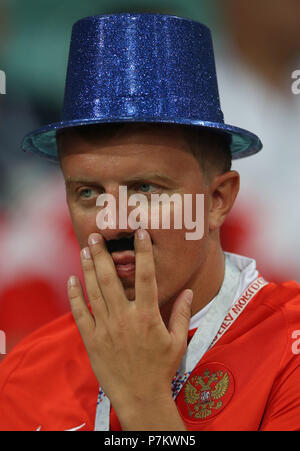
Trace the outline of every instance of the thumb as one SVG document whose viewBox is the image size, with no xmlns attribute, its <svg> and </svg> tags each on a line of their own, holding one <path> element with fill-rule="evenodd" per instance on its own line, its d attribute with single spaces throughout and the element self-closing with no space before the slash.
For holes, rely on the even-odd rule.
<svg viewBox="0 0 300 451">
<path fill-rule="evenodd" d="M 191 308 L 193 297 L 193 290 L 187 289 L 182 292 L 178 297 L 175 302 L 170 316 L 168 329 L 170 333 L 174 334 L 177 339 L 181 341 L 186 341 L 187 336 L 189 328 L 189 324 L 191 316 Z"/>
</svg>

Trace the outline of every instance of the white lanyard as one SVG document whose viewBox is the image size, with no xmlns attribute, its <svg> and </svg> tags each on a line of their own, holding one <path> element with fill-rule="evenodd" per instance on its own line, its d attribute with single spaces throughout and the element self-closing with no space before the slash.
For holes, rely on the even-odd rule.
<svg viewBox="0 0 300 451">
<path fill-rule="evenodd" d="M 239 269 L 232 263 L 226 254 L 224 280 L 221 288 L 218 294 L 214 300 L 209 310 L 201 320 L 200 324 L 192 338 L 182 359 L 180 366 L 172 382 L 172 396 L 175 401 L 181 389 L 186 382 L 191 373 L 208 349 L 211 349 L 215 344 L 233 323 L 253 297 L 261 288 L 267 284 L 261 277 L 255 280 L 232 306 L 232 302 L 237 292 L 239 286 L 241 273 Z M 95 424 L 95 431 L 109 431 L 110 423 L 110 401 L 100 387 L 98 397 Z"/>
</svg>

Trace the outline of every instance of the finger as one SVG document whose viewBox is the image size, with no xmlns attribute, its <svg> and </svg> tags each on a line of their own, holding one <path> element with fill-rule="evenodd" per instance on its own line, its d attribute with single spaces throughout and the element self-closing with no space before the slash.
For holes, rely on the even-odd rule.
<svg viewBox="0 0 300 451">
<path fill-rule="evenodd" d="M 186 343 L 191 315 L 191 307 L 193 296 L 192 290 L 184 290 L 178 297 L 175 301 L 170 317 L 168 326 L 169 332 L 173 334 L 179 342 L 183 342 Z"/>
<path fill-rule="evenodd" d="M 155 271 L 155 267 L 151 240 L 148 231 L 140 229 L 136 231 L 134 244 L 136 257 L 136 271 L 135 286 L 136 300 L 137 304 L 149 307 L 153 306 L 158 308 L 157 287 Z"/>
<path fill-rule="evenodd" d="M 68 296 L 70 303 L 72 313 L 77 326 L 82 337 L 84 341 L 88 336 L 91 331 L 95 328 L 95 322 L 91 314 L 85 301 L 81 284 L 78 278 L 74 276 L 71 276 L 68 282 Z"/>
<path fill-rule="evenodd" d="M 105 320 L 108 314 L 108 310 L 106 304 L 99 287 L 96 275 L 95 268 L 90 249 L 87 247 L 81 250 L 81 261 L 82 269 L 84 277 L 86 290 L 90 304 L 96 319 L 96 322 L 100 320 Z"/>
<path fill-rule="evenodd" d="M 106 247 L 104 239 L 99 233 L 92 233 L 89 238 L 89 244 L 95 267 L 96 275 L 101 292 L 107 306 L 108 312 L 118 312 L 126 305 L 123 301 L 127 300 L 123 286 L 117 274 L 113 260 Z"/>
</svg>

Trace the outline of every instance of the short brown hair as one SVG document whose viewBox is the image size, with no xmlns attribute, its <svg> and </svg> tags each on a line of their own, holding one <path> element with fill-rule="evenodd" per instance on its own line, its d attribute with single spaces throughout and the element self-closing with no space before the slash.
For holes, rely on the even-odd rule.
<svg viewBox="0 0 300 451">
<path fill-rule="evenodd" d="M 212 131 L 211 129 L 194 126 L 184 126 L 183 132 L 191 150 L 204 172 L 204 174 L 208 171 L 212 170 L 217 173 L 221 174 L 231 170 L 232 162 L 232 157 L 230 147 L 230 139 L 227 135 L 217 132 Z"/>
</svg>

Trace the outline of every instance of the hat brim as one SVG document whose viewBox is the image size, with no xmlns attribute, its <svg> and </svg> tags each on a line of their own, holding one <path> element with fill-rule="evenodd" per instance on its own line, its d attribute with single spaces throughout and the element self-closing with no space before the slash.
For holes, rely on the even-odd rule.
<svg viewBox="0 0 300 451">
<path fill-rule="evenodd" d="M 69 128 L 87 125 L 105 123 L 138 123 L 142 122 L 147 123 L 173 124 L 195 126 L 211 130 L 217 133 L 224 134 L 230 137 L 230 146 L 232 159 L 239 159 L 258 153 L 262 148 L 262 144 L 258 136 L 244 129 L 226 124 L 196 120 L 186 119 L 179 120 L 165 119 L 160 120 L 148 118 L 142 119 L 122 118 L 106 119 L 91 119 L 85 120 L 83 119 L 53 123 L 29 133 L 24 138 L 22 144 L 22 150 L 32 152 L 51 161 L 58 161 L 56 133 L 64 129 Z"/>
</svg>

